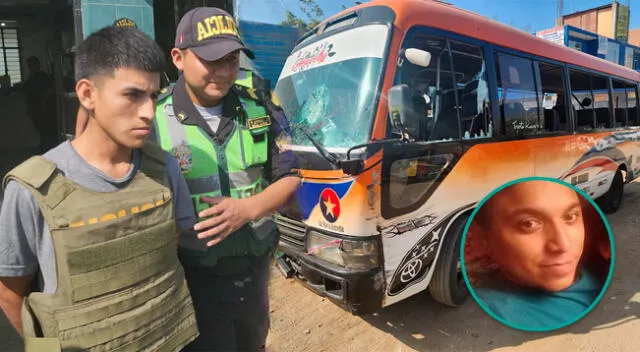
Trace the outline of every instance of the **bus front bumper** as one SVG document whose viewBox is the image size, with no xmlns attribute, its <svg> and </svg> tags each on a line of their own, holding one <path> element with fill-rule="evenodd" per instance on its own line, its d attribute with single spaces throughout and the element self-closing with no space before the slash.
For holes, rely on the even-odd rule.
<svg viewBox="0 0 640 352">
<path fill-rule="evenodd" d="M 379 312 L 382 306 L 384 291 L 384 276 L 381 268 L 368 269 L 364 270 L 347 268 L 323 261 L 313 256 L 302 253 L 292 253 L 281 247 L 279 249 L 282 254 L 277 260 L 277 264 L 281 272 L 286 276 L 293 276 L 307 288 L 319 295 L 327 298 L 339 306 L 355 315 L 364 315 Z"/>
</svg>

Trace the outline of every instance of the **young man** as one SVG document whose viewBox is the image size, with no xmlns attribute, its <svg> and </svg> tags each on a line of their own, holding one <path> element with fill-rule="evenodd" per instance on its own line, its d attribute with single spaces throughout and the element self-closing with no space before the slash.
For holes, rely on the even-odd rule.
<svg viewBox="0 0 640 352">
<path fill-rule="evenodd" d="M 5 178 L 6 193 L 0 214 L 0 306 L 13 325 L 24 338 L 26 351 L 116 350 L 121 351 L 178 351 L 197 336 L 194 310 L 176 250 L 178 229 L 189 229 L 195 220 L 186 184 L 174 159 L 154 144 L 146 142 L 152 126 L 161 73 L 164 68 L 162 51 L 152 39 L 136 29 L 108 27 L 88 36 L 78 47 L 76 54 L 76 91 L 81 107 L 89 114 L 85 132 L 73 141 L 62 143 L 42 156 L 33 157 L 12 170 Z"/>
<path fill-rule="evenodd" d="M 180 255 L 195 306 L 200 336 L 186 351 L 258 351 L 264 348 L 269 326 L 268 285 L 270 259 L 278 240 L 278 232 L 270 215 L 287 202 L 299 186 L 296 161 L 291 153 L 278 149 L 275 139 L 287 140 L 285 118 L 271 109 L 269 102 L 260 102 L 252 89 L 236 85 L 241 50 L 253 59 L 253 54 L 243 46 L 235 20 L 226 12 L 216 8 L 195 8 L 184 15 L 178 26 L 172 58 L 181 75 L 175 85 L 162 97 L 156 110 L 155 133 L 159 144 L 176 157 L 188 184 L 198 216 L 203 220 L 195 226 L 199 238 L 186 238 L 181 242 Z"/>
<path fill-rule="evenodd" d="M 582 262 L 585 244 L 586 231 L 584 223 L 583 208 L 588 202 L 581 202 L 581 196 L 570 187 L 551 181 L 534 180 L 521 182 L 510 186 L 493 195 L 479 210 L 474 220 L 480 237 L 499 267 L 499 272 L 480 281 L 476 290 L 477 295 L 494 313 L 508 322 L 526 328 L 548 329 L 562 325 L 580 316 L 593 302 L 599 293 L 602 286 L 584 266 Z"/>
</svg>

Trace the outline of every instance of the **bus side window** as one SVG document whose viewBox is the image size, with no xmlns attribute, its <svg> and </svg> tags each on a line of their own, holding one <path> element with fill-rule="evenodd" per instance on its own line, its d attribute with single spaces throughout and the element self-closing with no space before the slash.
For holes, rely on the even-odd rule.
<svg viewBox="0 0 640 352">
<path fill-rule="evenodd" d="M 622 127 L 630 125 L 627 121 L 628 117 L 628 110 L 626 83 L 616 80 L 612 80 L 612 100 L 614 112 L 615 120 L 615 127 Z"/>
<path fill-rule="evenodd" d="M 629 126 L 640 126 L 640 115 L 638 115 L 638 96 L 636 88 L 636 85 L 632 84 L 628 84 L 626 89 L 627 93 L 627 103 L 628 109 L 627 107 L 628 114 Z"/>
<path fill-rule="evenodd" d="M 511 136 L 534 135 L 540 133 L 543 128 L 543 125 L 538 113 L 538 101 L 533 68 L 533 62 L 532 60 L 501 53 L 497 55 L 499 104 L 506 135 Z"/>
<path fill-rule="evenodd" d="M 593 95 L 593 104 L 592 102 L 596 117 L 596 128 L 612 128 L 613 126 L 611 115 L 609 94 L 608 81 L 606 78 L 599 76 L 591 76 Z"/>
<path fill-rule="evenodd" d="M 619 81 L 614 79 L 612 82 L 612 100 L 616 123 L 615 127 L 632 126 L 639 126 L 639 121 L 636 88 L 635 84 Z"/>
<path fill-rule="evenodd" d="M 409 31 L 406 41 L 402 48 L 415 48 L 427 51 L 431 54 L 431 60 L 428 67 L 421 67 L 405 62 L 397 71 L 394 84 L 408 84 L 413 94 L 413 109 L 421 117 L 419 133 L 416 139 L 424 141 L 459 140 L 459 124 L 454 81 L 457 75 L 452 68 L 448 40 L 436 35 L 425 34 L 423 29 L 418 27 Z"/>
<path fill-rule="evenodd" d="M 541 90 L 541 102 L 543 117 L 543 121 L 542 128 L 546 132 L 569 131 L 568 117 L 565 100 L 566 94 L 564 84 L 564 71 L 562 67 L 558 65 L 539 62 L 538 65 L 540 74 Z"/>
<path fill-rule="evenodd" d="M 570 71 L 571 93 L 571 99 L 573 111 L 575 112 L 576 126 L 576 131 L 588 131 L 595 128 L 595 118 L 593 110 L 593 98 L 591 88 L 590 76 L 574 70 Z"/>
<path fill-rule="evenodd" d="M 456 89 L 458 96 L 462 137 L 464 139 L 473 139 L 491 137 L 492 133 L 490 122 L 490 102 L 486 69 L 482 51 L 479 47 L 458 42 L 451 40 L 450 45 L 453 60 L 453 64 L 456 75 Z"/>
</svg>

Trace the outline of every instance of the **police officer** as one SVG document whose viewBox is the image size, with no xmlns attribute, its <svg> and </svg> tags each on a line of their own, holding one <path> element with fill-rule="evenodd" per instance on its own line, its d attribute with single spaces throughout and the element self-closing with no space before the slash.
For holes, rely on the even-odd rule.
<svg viewBox="0 0 640 352">
<path fill-rule="evenodd" d="M 197 337 L 196 316 L 176 249 L 179 228 L 187 232 L 195 220 L 187 186 L 173 157 L 153 143 L 146 143 L 153 122 L 155 103 L 164 66 L 162 51 L 153 40 L 137 29 L 108 27 L 91 34 L 79 45 L 76 54 L 76 91 L 80 104 L 88 116 L 86 130 L 74 140 L 63 142 L 43 155 L 30 158 L 8 173 L 4 180 L 6 190 L 0 218 L 0 306 L 13 325 L 24 338 L 26 351 L 139 351 L 143 350 L 178 351 Z"/>
<path fill-rule="evenodd" d="M 174 64 L 181 73 L 176 83 L 159 99 L 156 111 L 155 134 L 161 147 L 175 156 L 186 179 L 200 222 L 194 226 L 197 236 L 183 238 L 180 244 L 180 255 L 194 302 L 201 336 L 185 350 L 192 351 L 257 351 L 264 348 L 269 326 L 268 287 L 270 260 L 278 240 L 278 233 L 271 215 L 288 201 L 299 186 L 296 160 L 286 148 L 277 147 L 289 138 L 284 117 L 273 109 L 271 103 L 260 100 L 252 88 L 235 84 L 239 70 L 239 56 L 242 51 L 250 58 L 254 57 L 241 40 L 235 20 L 225 11 L 215 8 L 199 7 L 185 13 L 177 28 L 175 47 L 171 53 Z"/>
</svg>

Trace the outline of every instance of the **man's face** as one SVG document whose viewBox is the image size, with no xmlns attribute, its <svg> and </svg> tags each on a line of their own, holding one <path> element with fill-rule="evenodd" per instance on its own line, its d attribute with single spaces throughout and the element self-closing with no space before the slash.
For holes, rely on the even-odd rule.
<svg viewBox="0 0 640 352">
<path fill-rule="evenodd" d="M 93 95 L 93 107 L 96 123 L 104 130 L 106 134 L 118 144 L 130 148 L 140 148 L 144 143 L 151 129 L 155 112 L 155 105 L 159 90 L 160 74 L 147 72 L 134 69 L 118 69 L 111 75 L 101 75 L 94 80 L 95 89 Z"/>
<path fill-rule="evenodd" d="M 200 58 L 190 50 L 182 50 L 174 49 L 172 53 L 174 63 L 177 69 L 182 71 L 185 80 L 190 89 L 197 99 L 198 105 L 208 105 L 212 102 L 219 102 L 228 92 L 233 85 L 237 78 L 239 70 L 239 51 L 235 51 L 225 56 L 218 60 L 209 62 Z"/>
<path fill-rule="evenodd" d="M 530 181 L 516 184 L 503 190 L 492 197 L 484 206 L 490 206 L 483 235 L 486 239 L 490 250 L 501 268 L 509 278 L 519 284 L 552 291 L 559 291 L 568 288 L 575 280 L 578 265 L 583 251 L 585 232 L 579 195 L 572 189 L 554 182 L 542 181 Z"/>
</svg>

